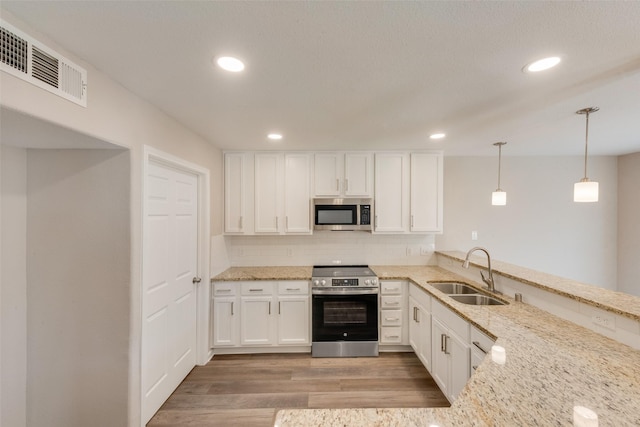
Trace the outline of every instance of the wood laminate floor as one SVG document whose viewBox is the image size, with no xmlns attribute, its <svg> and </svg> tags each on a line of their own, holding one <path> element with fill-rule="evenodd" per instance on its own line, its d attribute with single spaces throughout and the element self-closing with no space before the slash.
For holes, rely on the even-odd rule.
<svg viewBox="0 0 640 427">
<path fill-rule="evenodd" d="M 187 426 L 223 426 L 272 427 L 276 410 L 288 408 L 338 408 L 447 407 L 449 403 L 414 353 L 382 353 L 376 358 L 311 358 L 310 354 L 217 355 L 207 365 L 195 367 L 147 425 L 148 427 Z"/>
</svg>

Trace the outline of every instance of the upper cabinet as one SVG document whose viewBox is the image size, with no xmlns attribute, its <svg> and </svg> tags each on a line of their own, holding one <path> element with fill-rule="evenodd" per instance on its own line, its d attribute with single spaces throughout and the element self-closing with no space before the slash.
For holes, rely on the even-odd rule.
<svg viewBox="0 0 640 427">
<path fill-rule="evenodd" d="M 225 153 L 224 158 L 224 228 L 226 233 L 241 234 L 251 234 L 253 231 L 253 157 L 245 153 Z"/>
<path fill-rule="evenodd" d="M 443 171 L 443 161 L 441 153 L 375 153 L 375 214 L 374 231 L 378 233 L 442 233 Z"/>
<path fill-rule="evenodd" d="M 314 197 L 371 197 L 373 193 L 373 158 L 372 153 L 366 152 L 359 153 L 316 153 L 314 156 Z"/>
</svg>

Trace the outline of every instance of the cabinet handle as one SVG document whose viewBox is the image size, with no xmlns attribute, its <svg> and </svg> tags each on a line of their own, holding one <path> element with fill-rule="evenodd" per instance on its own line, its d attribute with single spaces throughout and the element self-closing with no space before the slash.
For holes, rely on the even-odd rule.
<svg viewBox="0 0 640 427">
<path fill-rule="evenodd" d="M 271 303 L 269 300 L 268 305 L 268 314 L 271 315 Z"/>
<path fill-rule="evenodd" d="M 231 305 L 231 315 L 234 315 L 234 303 L 232 300 Z"/>
<path fill-rule="evenodd" d="M 280 316 L 281 312 L 281 301 L 279 301 L 278 304 L 278 313 Z"/>
<path fill-rule="evenodd" d="M 218 289 L 217 288 L 216 293 L 231 292 L 231 289 Z"/>
<path fill-rule="evenodd" d="M 393 338 L 397 339 L 400 337 L 397 335 L 385 335 L 385 338 Z"/>
<path fill-rule="evenodd" d="M 448 348 L 448 341 L 450 337 L 447 335 L 445 335 L 445 337 L 444 344 L 445 342 L 444 349 L 444 353 L 446 354 L 450 354 Z"/>
<path fill-rule="evenodd" d="M 385 320 L 388 321 L 398 321 L 401 319 L 397 318 L 393 318 L 385 317 Z"/>
<path fill-rule="evenodd" d="M 288 231 L 289 228 L 288 223 L 288 216 L 285 216 L 285 231 Z"/>
<path fill-rule="evenodd" d="M 300 291 L 300 288 L 286 288 L 286 291 Z"/>
<path fill-rule="evenodd" d="M 413 227 L 414 225 L 414 217 L 415 216 L 411 215 L 410 226 Z"/>
<path fill-rule="evenodd" d="M 473 341 L 472 344 L 485 354 L 489 353 L 488 352 L 488 351 L 481 347 L 478 341 Z"/>
<path fill-rule="evenodd" d="M 378 215 L 375 215 L 374 218 L 374 226 L 377 230 L 378 224 Z"/>
<path fill-rule="evenodd" d="M 278 230 L 279 226 L 278 225 L 278 216 L 276 216 L 275 219 L 276 230 Z"/>
<path fill-rule="evenodd" d="M 340 192 L 339 191 L 340 186 L 339 182 L 339 179 L 336 179 L 336 191 Z"/>
<path fill-rule="evenodd" d="M 249 289 L 250 292 L 261 292 L 265 289 L 257 289 L 251 288 L 253 289 Z"/>
<path fill-rule="evenodd" d="M 474 371 L 477 370 L 478 366 L 477 365 L 473 365 L 472 368 Z"/>
<path fill-rule="evenodd" d="M 394 302 L 385 302 L 385 305 L 388 306 L 396 306 L 400 304 L 400 303 L 396 301 Z"/>
<path fill-rule="evenodd" d="M 241 231 L 243 228 L 243 216 L 240 216 L 239 219 L 239 227 Z"/>
<path fill-rule="evenodd" d="M 445 334 L 441 334 L 441 351 L 446 353 L 446 336 Z"/>
<path fill-rule="evenodd" d="M 348 190 L 348 179 L 345 179 L 345 194 Z"/>
</svg>

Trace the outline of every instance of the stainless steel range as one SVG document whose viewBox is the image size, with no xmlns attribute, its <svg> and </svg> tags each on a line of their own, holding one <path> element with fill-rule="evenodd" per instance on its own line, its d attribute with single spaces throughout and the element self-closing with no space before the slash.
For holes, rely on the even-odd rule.
<svg viewBox="0 0 640 427">
<path fill-rule="evenodd" d="M 378 356 L 378 300 L 379 286 L 378 279 L 373 271 L 366 266 L 314 266 L 312 273 L 312 357 L 349 357 Z"/>
</svg>

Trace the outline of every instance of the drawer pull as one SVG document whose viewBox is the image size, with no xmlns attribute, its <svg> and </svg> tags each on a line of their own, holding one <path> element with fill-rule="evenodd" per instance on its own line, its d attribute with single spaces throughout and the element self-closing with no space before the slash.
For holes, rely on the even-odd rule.
<svg viewBox="0 0 640 427">
<path fill-rule="evenodd" d="M 286 291 L 299 291 L 302 289 L 298 288 L 286 288 Z"/>
<path fill-rule="evenodd" d="M 271 315 L 271 303 L 269 300 L 268 307 L 268 314 Z"/>
<path fill-rule="evenodd" d="M 385 302 L 385 305 L 389 305 L 396 306 L 400 304 L 400 302 L 396 301 L 392 302 Z"/>
<path fill-rule="evenodd" d="M 385 317 L 385 320 L 388 321 L 399 321 L 400 319 L 396 317 L 394 318 Z"/>
<path fill-rule="evenodd" d="M 250 292 L 262 292 L 265 290 L 263 289 L 249 289 Z"/>
<path fill-rule="evenodd" d="M 488 352 L 488 351 L 481 347 L 479 342 L 477 341 L 473 341 L 472 344 L 485 354 L 489 353 Z"/>
<path fill-rule="evenodd" d="M 231 315 L 234 315 L 234 303 L 232 300 L 231 305 Z"/>
<path fill-rule="evenodd" d="M 394 338 L 396 339 L 400 338 L 398 335 L 385 335 L 385 338 L 389 339 Z"/>
<path fill-rule="evenodd" d="M 217 288 L 216 293 L 231 292 L 231 289 L 218 289 Z"/>
</svg>

